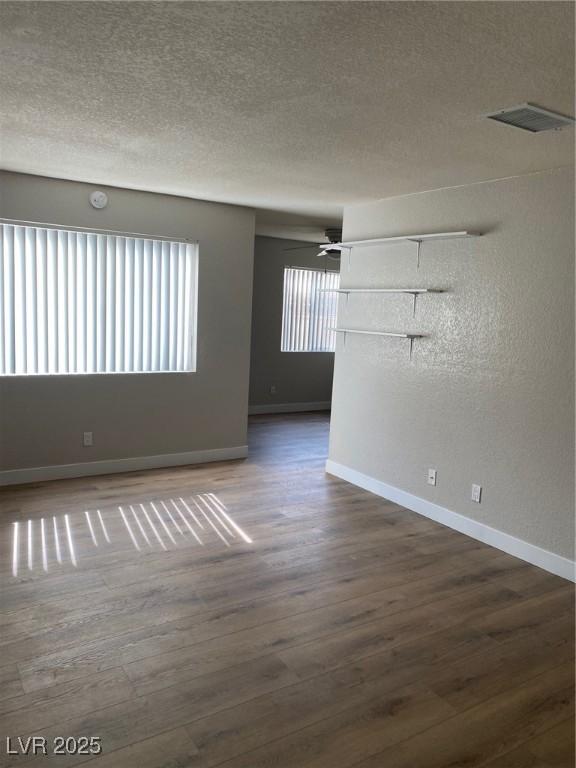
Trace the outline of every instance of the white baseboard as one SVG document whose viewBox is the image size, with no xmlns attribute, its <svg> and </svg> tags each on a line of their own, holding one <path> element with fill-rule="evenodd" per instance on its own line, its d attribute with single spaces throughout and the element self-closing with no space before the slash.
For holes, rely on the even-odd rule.
<svg viewBox="0 0 576 768">
<path fill-rule="evenodd" d="M 331 401 L 317 401 L 315 402 L 281 403 L 261 405 L 250 405 L 248 411 L 249 415 L 282 413 L 291 412 L 326 411 L 331 409 Z"/>
<path fill-rule="evenodd" d="M 442 524 L 570 581 L 576 581 L 576 562 L 556 554 L 499 530 L 491 527 L 417 496 L 385 483 L 344 465 L 328 460 L 326 464 L 326 472 Z"/>
<path fill-rule="evenodd" d="M 0 471 L 0 486 L 29 483 L 50 480 L 136 471 L 150 469 L 189 465 L 245 458 L 248 454 L 248 445 L 234 447 L 192 451 L 186 452 L 106 460 Z"/>
</svg>

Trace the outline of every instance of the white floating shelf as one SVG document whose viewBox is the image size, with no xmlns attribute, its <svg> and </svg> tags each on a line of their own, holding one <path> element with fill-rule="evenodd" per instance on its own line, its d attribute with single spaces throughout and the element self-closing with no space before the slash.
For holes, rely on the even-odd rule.
<svg viewBox="0 0 576 768">
<path fill-rule="evenodd" d="M 468 231 L 455 231 L 451 232 L 411 234 L 397 236 L 351 241 L 330 244 L 330 247 L 350 248 L 398 242 L 404 241 L 419 242 L 431 240 L 441 240 L 461 238 L 479 237 L 480 233 Z"/>
<path fill-rule="evenodd" d="M 336 332 L 360 334 L 402 338 L 409 339 L 424 338 L 426 337 L 422 334 L 399 332 L 390 332 L 371 330 L 365 330 L 345 328 L 330 328 L 329 330 Z"/>
<path fill-rule="evenodd" d="M 413 350 L 414 340 L 417 339 L 425 338 L 424 334 L 404 332 L 393 332 L 370 330 L 365 330 L 345 328 L 330 328 L 331 331 L 344 334 L 344 345 L 346 340 L 346 334 L 350 333 L 354 334 L 399 338 L 409 340 L 409 355 L 411 360 Z"/>
<path fill-rule="evenodd" d="M 416 313 L 416 302 L 417 296 L 424 294 L 433 293 L 437 294 L 446 292 L 444 289 L 426 288 L 340 288 L 336 289 L 318 289 L 318 292 L 325 292 L 345 294 L 348 301 L 348 297 L 350 293 L 389 294 L 398 294 L 411 295 L 413 298 L 413 317 Z"/>
<path fill-rule="evenodd" d="M 319 292 L 324 292 L 348 294 L 353 293 L 389 293 L 412 294 L 412 295 L 430 293 L 442 293 L 446 291 L 444 289 L 424 288 L 342 288 L 337 289 L 319 289 Z"/>
</svg>

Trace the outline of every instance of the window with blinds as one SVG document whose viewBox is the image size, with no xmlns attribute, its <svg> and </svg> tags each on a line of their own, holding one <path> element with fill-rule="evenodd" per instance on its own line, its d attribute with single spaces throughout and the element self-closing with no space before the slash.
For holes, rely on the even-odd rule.
<svg viewBox="0 0 576 768">
<path fill-rule="evenodd" d="M 281 352 L 335 352 L 336 335 L 332 328 L 336 327 L 338 294 L 332 291 L 339 288 L 339 273 L 317 270 L 289 267 L 284 270 L 284 284 Z"/>
<path fill-rule="evenodd" d="M 197 246 L 187 243 L 28 226 L 0 224 L 0 375 L 186 372 L 195 370 L 197 284 Z"/>
</svg>

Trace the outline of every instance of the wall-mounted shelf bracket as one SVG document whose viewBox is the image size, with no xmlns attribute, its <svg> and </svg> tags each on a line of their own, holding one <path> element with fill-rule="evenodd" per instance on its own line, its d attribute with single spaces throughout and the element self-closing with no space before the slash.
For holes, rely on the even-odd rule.
<svg viewBox="0 0 576 768">
<path fill-rule="evenodd" d="M 417 269 L 421 268 L 420 267 L 420 258 L 422 242 L 423 242 L 422 239 L 415 239 L 411 241 L 417 243 Z"/>
</svg>

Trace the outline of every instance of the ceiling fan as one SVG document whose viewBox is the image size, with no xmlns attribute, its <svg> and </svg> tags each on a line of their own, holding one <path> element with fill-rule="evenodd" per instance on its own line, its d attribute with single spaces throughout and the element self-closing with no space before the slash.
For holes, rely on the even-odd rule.
<svg viewBox="0 0 576 768">
<path fill-rule="evenodd" d="M 341 248 L 336 244 L 341 241 L 342 233 L 341 228 L 327 228 L 325 231 L 325 235 L 329 242 L 327 243 L 312 243 L 302 246 L 297 246 L 283 249 L 287 251 L 314 248 L 319 248 L 320 250 L 317 256 L 322 257 L 324 256 L 330 259 L 339 260 L 341 255 Z"/>
</svg>

